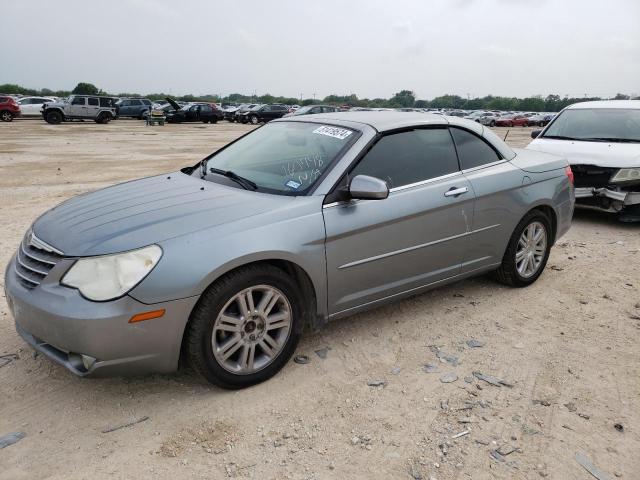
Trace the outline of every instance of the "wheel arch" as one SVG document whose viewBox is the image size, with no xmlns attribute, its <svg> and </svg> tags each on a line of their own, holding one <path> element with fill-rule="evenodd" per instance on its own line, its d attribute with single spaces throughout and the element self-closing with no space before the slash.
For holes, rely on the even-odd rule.
<svg viewBox="0 0 640 480">
<path fill-rule="evenodd" d="M 557 213 L 553 207 L 549 204 L 545 203 L 540 203 L 542 204 L 537 205 L 526 212 L 522 217 L 523 218 L 532 211 L 536 210 L 540 211 L 548 217 L 551 224 L 551 244 L 554 244 L 555 242 L 558 226 L 558 220 Z"/>
</svg>

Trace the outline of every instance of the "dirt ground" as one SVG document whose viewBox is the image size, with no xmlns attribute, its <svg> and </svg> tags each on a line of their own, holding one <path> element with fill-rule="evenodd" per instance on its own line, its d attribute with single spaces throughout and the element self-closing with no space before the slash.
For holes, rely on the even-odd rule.
<svg viewBox="0 0 640 480">
<path fill-rule="evenodd" d="M 508 289 L 482 276 L 327 325 L 320 333 L 306 335 L 296 353 L 309 355 L 310 364 L 289 363 L 280 374 L 263 384 L 238 392 L 219 391 L 188 370 L 169 375 L 137 378 L 79 379 L 31 350 L 18 336 L 3 296 L 0 302 L 0 355 L 17 354 L 18 358 L 0 368 L 0 436 L 19 431 L 27 434 L 20 442 L 0 450 L 0 479 L 204 478 L 311 479 L 339 478 L 428 479 L 592 479 L 574 457 L 581 453 L 610 478 L 640 478 L 640 226 L 620 224 L 606 215 L 577 211 L 571 231 L 554 247 L 545 274 L 527 289 Z M 206 155 L 250 128 L 229 123 L 145 127 L 142 122 L 120 120 L 107 125 L 79 123 L 50 126 L 39 120 L 21 120 L 0 126 L 0 265 L 6 265 L 30 223 L 41 213 L 73 195 L 134 178 L 165 172 L 195 163 Z M 515 128 L 506 140 L 516 147 L 528 144 L 530 129 Z M 494 386 L 473 376 L 473 372 L 495 376 L 512 386 Z M 148 420 L 108 433 L 102 431 L 147 416 Z M 459 380 L 442 384 L 440 376 L 454 372 Z M 387 386 L 369 387 L 370 380 L 385 380 Z M 471 348 L 466 341 L 476 338 L 484 346 Z"/>
</svg>

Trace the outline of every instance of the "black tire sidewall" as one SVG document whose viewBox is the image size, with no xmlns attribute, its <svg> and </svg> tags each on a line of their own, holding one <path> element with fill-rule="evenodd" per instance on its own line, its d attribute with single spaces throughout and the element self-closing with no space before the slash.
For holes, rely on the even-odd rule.
<svg viewBox="0 0 640 480">
<path fill-rule="evenodd" d="M 56 111 L 46 112 L 46 119 L 47 123 L 53 124 L 57 124 L 61 123 L 62 119 L 62 114 Z"/>
<path fill-rule="evenodd" d="M 210 382 L 224 388 L 231 389 L 244 388 L 264 381 L 270 378 L 283 368 L 293 354 L 298 343 L 303 329 L 305 312 L 302 306 L 302 299 L 299 290 L 286 273 L 274 267 L 266 266 L 247 269 L 214 284 L 203 296 L 194 311 L 189 335 L 198 335 L 197 339 L 192 338 L 190 358 L 199 357 L 193 366 Z M 244 289 L 258 285 L 270 285 L 281 291 L 288 298 L 292 311 L 292 323 L 290 333 L 284 347 L 274 361 L 260 371 L 247 375 L 239 375 L 229 372 L 219 365 L 214 356 L 211 341 L 214 323 L 218 315 L 229 299 Z"/>
</svg>

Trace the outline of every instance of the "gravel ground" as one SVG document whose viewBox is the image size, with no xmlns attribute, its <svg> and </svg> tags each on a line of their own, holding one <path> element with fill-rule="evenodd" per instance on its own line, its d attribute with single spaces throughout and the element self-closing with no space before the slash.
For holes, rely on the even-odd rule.
<svg viewBox="0 0 640 480">
<path fill-rule="evenodd" d="M 271 381 L 236 393 L 213 388 L 188 369 L 172 375 L 105 379 L 79 379 L 31 351 L 17 335 L 4 298 L 0 302 L 0 355 L 17 354 L 0 358 L 0 435 L 23 431 L 26 437 L 0 451 L 0 479 L 202 478 L 317 479 L 331 478 L 456 479 L 592 479 L 580 462 L 585 458 L 611 478 L 637 479 L 640 468 L 640 292 L 640 226 L 621 224 L 605 215 L 578 210 L 571 230 L 553 249 L 546 272 L 528 289 L 508 289 L 483 276 L 439 289 L 328 325 L 319 333 L 306 335 L 296 353 L 310 356 L 306 366 L 291 362 Z M 39 120 L 20 120 L 0 125 L 0 263 L 5 266 L 30 223 L 42 212 L 71 196 L 119 182 L 195 164 L 202 157 L 251 128 L 233 124 L 144 127 L 141 122 L 120 120 L 107 125 L 78 123 L 50 126 Z M 528 144 L 530 129 L 511 129 L 507 141 L 516 147 Z M 130 422 L 131 426 L 104 432 Z"/>
</svg>

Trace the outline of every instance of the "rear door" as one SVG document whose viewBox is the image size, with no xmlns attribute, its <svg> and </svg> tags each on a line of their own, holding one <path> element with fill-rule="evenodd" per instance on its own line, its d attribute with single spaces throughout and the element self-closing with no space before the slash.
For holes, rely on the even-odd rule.
<svg viewBox="0 0 640 480">
<path fill-rule="evenodd" d="M 91 117 L 91 118 L 95 118 L 97 116 L 100 109 L 99 102 L 99 98 L 97 97 L 88 97 L 87 100 L 87 115 Z"/>
<path fill-rule="evenodd" d="M 500 263 L 515 224 L 519 220 L 516 206 L 521 202 L 520 192 L 523 182 L 523 172 L 505 159 L 483 138 L 468 130 L 457 127 L 449 127 L 454 139 L 462 171 L 473 188 L 475 199 L 475 205 L 472 220 L 472 225 L 462 269 L 463 273 L 468 272 L 490 265 L 496 265 Z"/>
<path fill-rule="evenodd" d="M 377 142 L 351 171 L 349 177 L 364 174 L 385 180 L 391 188 L 388 199 L 341 202 L 326 205 L 323 209 L 327 236 L 326 245 L 329 313 L 335 316 L 361 306 L 423 287 L 457 275 L 460 271 L 473 211 L 473 194 L 469 181 L 460 173 L 453 141 L 446 127 L 405 131 L 384 136 Z"/>
</svg>

